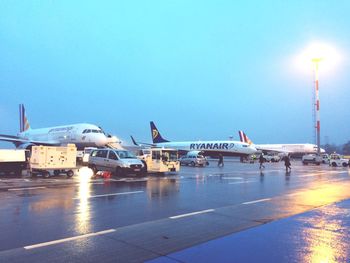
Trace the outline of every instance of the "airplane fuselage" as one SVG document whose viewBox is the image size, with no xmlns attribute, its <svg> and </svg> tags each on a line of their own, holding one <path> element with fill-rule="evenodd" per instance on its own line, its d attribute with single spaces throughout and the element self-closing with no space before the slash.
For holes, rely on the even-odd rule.
<svg viewBox="0 0 350 263">
<path fill-rule="evenodd" d="M 313 144 L 306 143 L 304 144 L 255 144 L 255 147 L 259 150 L 267 151 L 286 152 L 293 154 L 294 153 L 316 153 L 317 151 L 317 146 Z M 321 153 L 323 153 L 326 151 L 323 149 L 321 149 Z"/>
<path fill-rule="evenodd" d="M 184 142 L 170 142 L 156 143 L 156 146 L 159 147 L 171 148 L 176 149 L 180 151 L 203 151 L 207 155 L 216 155 L 220 154 L 228 156 L 242 156 L 256 153 L 257 151 L 255 147 L 248 144 L 236 141 L 186 141 Z"/>
<path fill-rule="evenodd" d="M 38 141 L 47 142 L 49 144 L 64 145 L 70 143 L 74 143 L 78 148 L 91 147 L 99 147 L 103 146 L 107 144 L 109 139 L 98 126 L 92 124 L 82 123 L 78 123 L 80 124 L 75 124 L 60 126 L 36 129 L 30 129 L 26 131 L 19 133 L 18 137 L 29 140 L 34 141 L 32 142 Z"/>
</svg>

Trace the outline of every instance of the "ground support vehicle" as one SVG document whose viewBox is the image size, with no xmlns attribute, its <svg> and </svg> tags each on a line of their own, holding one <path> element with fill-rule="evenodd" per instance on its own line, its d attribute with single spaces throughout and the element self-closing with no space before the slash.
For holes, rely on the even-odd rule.
<svg viewBox="0 0 350 263">
<path fill-rule="evenodd" d="M 281 157 L 277 155 L 272 155 L 266 154 L 268 155 L 263 155 L 263 159 L 264 157 L 265 162 L 279 162 L 281 159 Z"/>
<path fill-rule="evenodd" d="M 337 154 L 331 154 L 329 157 L 329 165 L 333 167 L 339 167 L 337 166 L 347 167 L 349 164 L 349 160 L 342 157 L 341 155 Z"/>
<path fill-rule="evenodd" d="M 68 178 L 72 177 L 74 174 L 74 169 L 76 169 L 76 163 L 77 149 L 74 144 L 69 144 L 66 146 L 61 146 L 57 147 L 51 146 L 33 146 L 29 163 L 31 176 L 35 176 L 39 174 L 46 178 L 50 177 L 52 171 L 54 175 L 58 175 L 62 173 L 66 174 Z"/>
<path fill-rule="evenodd" d="M 98 149 L 95 147 L 85 147 L 83 151 L 82 158 L 82 165 L 88 165 L 89 159 L 89 157 L 92 151 Z"/>
<path fill-rule="evenodd" d="M 1 149 L 0 152 L 0 174 L 9 174 L 20 175 L 22 174 L 22 170 L 26 170 L 27 168 L 28 163 L 27 161 L 29 156 L 29 152 L 28 150 L 20 149 Z"/>
<path fill-rule="evenodd" d="M 106 148 L 104 149 L 100 149 L 92 150 L 90 156 L 89 155 L 88 167 L 93 170 L 95 175 L 98 171 L 108 171 L 113 173 L 118 176 L 131 175 L 138 175 L 142 174 L 144 169 L 144 165 L 141 160 L 140 160 L 132 153 L 126 150 L 123 150 Z"/>
<path fill-rule="evenodd" d="M 307 154 L 303 156 L 302 157 L 302 162 L 304 165 L 313 164 L 320 165 L 322 162 L 322 157 L 316 154 Z"/>
<path fill-rule="evenodd" d="M 322 154 L 322 163 L 327 164 L 329 164 L 329 155 L 327 154 Z"/>
<path fill-rule="evenodd" d="M 138 152 L 138 158 L 141 159 L 144 164 L 144 171 L 148 173 L 155 173 L 178 172 L 180 169 L 180 164 L 178 158 L 178 151 L 174 149 L 152 148 L 146 148 L 148 149 L 143 149 Z"/>
</svg>

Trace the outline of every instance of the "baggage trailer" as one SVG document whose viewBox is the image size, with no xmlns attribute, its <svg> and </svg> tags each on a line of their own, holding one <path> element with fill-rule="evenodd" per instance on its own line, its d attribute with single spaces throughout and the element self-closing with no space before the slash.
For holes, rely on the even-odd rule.
<svg viewBox="0 0 350 263">
<path fill-rule="evenodd" d="M 22 174 L 22 170 L 26 170 L 28 162 L 27 161 L 29 156 L 29 152 L 28 150 L 20 149 L 0 149 L 0 173 L 3 174 L 11 174 L 20 175 Z"/>
<path fill-rule="evenodd" d="M 73 177 L 74 173 L 73 169 L 76 169 L 76 163 L 77 149 L 74 144 L 69 144 L 66 146 L 34 146 L 33 145 L 29 164 L 31 177 L 40 174 L 45 178 L 49 178 L 52 171 L 54 175 L 58 175 L 62 173 L 66 174 L 68 178 Z"/>
</svg>

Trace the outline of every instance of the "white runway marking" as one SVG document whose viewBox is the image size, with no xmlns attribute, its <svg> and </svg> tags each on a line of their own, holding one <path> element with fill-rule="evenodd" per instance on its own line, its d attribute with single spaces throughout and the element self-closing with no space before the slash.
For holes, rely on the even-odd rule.
<svg viewBox="0 0 350 263">
<path fill-rule="evenodd" d="M 27 250 L 32 249 L 57 244 L 70 241 L 88 237 L 101 235 L 111 233 L 116 231 L 116 229 L 108 229 L 110 230 L 106 230 L 98 232 L 82 235 L 63 239 L 46 242 L 28 246 L 26 246 L 23 248 Z"/>
<path fill-rule="evenodd" d="M 86 198 L 93 198 L 102 197 L 113 196 L 124 195 L 133 194 L 142 193 L 145 191 L 135 191 L 131 192 L 125 192 L 117 193 L 107 194 L 97 195 L 89 196 Z M 78 200 L 76 199 L 81 199 L 81 197 L 76 197 L 72 199 Z"/>
<path fill-rule="evenodd" d="M 231 185 L 238 184 L 253 183 L 258 182 L 256 181 L 243 181 L 239 182 L 233 182 L 227 183 Z"/>
<path fill-rule="evenodd" d="M 27 187 L 25 188 L 12 188 L 7 190 L 10 191 L 18 191 L 27 190 L 40 189 L 44 189 L 47 187 Z"/>
<path fill-rule="evenodd" d="M 243 178 L 241 177 L 223 177 L 220 179 L 234 180 L 243 180 Z"/>
<path fill-rule="evenodd" d="M 267 198 L 265 199 L 261 199 L 253 201 L 241 203 L 247 205 L 248 204 L 252 204 L 266 201 L 271 200 L 271 198 Z"/>
<path fill-rule="evenodd" d="M 199 211 L 185 214 L 174 216 L 168 218 L 172 219 L 176 219 L 186 217 L 200 214 L 207 213 L 215 211 L 214 209 L 210 209 L 201 211 Z"/>
</svg>

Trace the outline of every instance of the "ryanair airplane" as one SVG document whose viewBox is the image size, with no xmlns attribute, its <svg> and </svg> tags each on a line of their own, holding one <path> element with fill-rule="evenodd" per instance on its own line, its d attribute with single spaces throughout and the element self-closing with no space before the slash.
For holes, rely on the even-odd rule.
<svg viewBox="0 0 350 263">
<path fill-rule="evenodd" d="M 201 151 L 204 155 L 211 156 L 218 156 L 220 153 L 224 156 L 245 156 L 256 153 L 257 151 L 255 147 L 246 143 L 238 141 L 187 141 L 179 142 L 181 141 L 174 142 L 176 141 L 171 142 L 163 138 L 155 125 L 153 121 L 151 121 L 150 124 L 153 143 L 152 146 L 159 147 L 170 148 L 175 149 L 182 153 L 194 151 Z"/>
<path fill-rule="evenodd" d="M 119 142 L 118 138 L 104 133 L 104 131 L 99 127 L 95 125 L 86 123 L 82 123 L 60 126 L 36 129 L 31 128 L 25 113 L 25 109 L 23 104 L 19 104 L 20 126 L 20 131 L 17 136 L 5 135 L 0 134 L 0 141 L 6 141 L 14 143 L 17 148 L 26 149 L 30 149 L 34 145 L 56 146 L 65 145 L 71 143 L 76 145 L 78 149 L 83 149 L 86 147 L 100 147 Z"/>
</svg>

